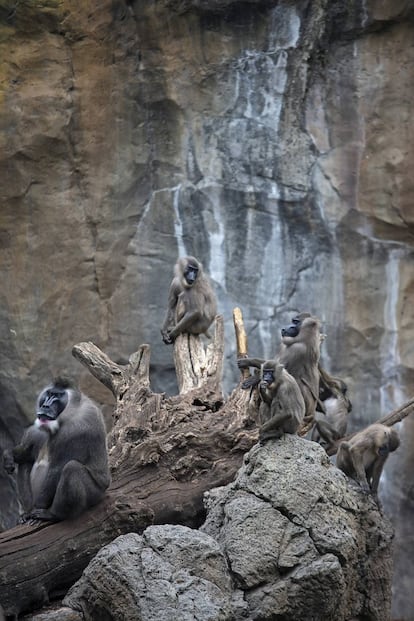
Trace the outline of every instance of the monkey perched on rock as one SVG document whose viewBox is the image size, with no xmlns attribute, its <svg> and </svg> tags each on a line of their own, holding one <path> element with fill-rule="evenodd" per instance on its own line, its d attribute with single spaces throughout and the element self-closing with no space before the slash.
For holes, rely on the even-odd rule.
<svg viewBox="0 0 414 621">
<path fill-rule="evenodd" d="M 353 408 L 347 394 L 347 386 L 345 382 L 339 378 L 330 375 L 319 366 L 320 377 L 319 394 L 319 402 L 316 408 L 315 417 L 315 423 L 312 430 L 311 439 L 319 443 L 327 449 L 331 448 L 338 439 L 345 437 L 349 414 Z"/>
<path fill-rule="evenodd" d="M 204 333 L 209 337 L 208 330 L 217 313 L 217 301 L 211 284 L 203 270 L 202 265 L 195 257 L 187 256 L 178 259 L 174 268 L 174 277 L 171 283 L 168 298 L 168 307 L 164 322 L 161 330 L 162 338 L 165 344 L 172 344 L 179 334 L 186 333 L 197 335 Z"/>
<path fill-rule="evenodd" d="M 281 330 L 282 338 L 282 346 L 279 361 L 296 380 L 304 398 L 306 408 L 304 422 L 309 424 L 314 418 L 319 391 L 319 371 L 318 366 L 320 355 L 320 347 L 322 336 L 320 330 L 320 320 L 304 312 L 297 317 L 303 316 L 299 322 L 294 322 Z"/>
<path fill-rule="evenodd" d="M 295 434 L 303 420 L 305 412 L 305 404 L 300 390 L 296 381 L 284 368 L 281 364 L 272 360 L 268 360 L 261 365 L 260 372 L 259 394 L 261 401 L 259 408 L 259 417 L 261 426 L 259 432 L 259 438 L 261 442 L 273 438 L 279 438 L 285 433 Z"/>
<path fill-rule="evenodd" d="M 376 495 L 382 470 L 389 453 L 394 451 L 399 447 L 400 443 L 399 437 L 397 431 L 383 424 L 375 423 L 354 435 L 349 441 L 345 441 L 341 443 L 338 449 L 336 461 L 337 467 L 350 477 L 357 481 L 365 492 L 371 492 Z"/>
<path fill-rule="evenodd" d="M 23 441 L 38 429 L 45 435 L 46 440 L 39 450 L 31 469 L 30 478 L 33 506 L 26 518 L 50 521 L 58 521 L 77 516 L 100 501 L 110 482 L 105 427 L 102 415 L 98 407 L 87 397 L 72 387 L 68 381 L 59 378 L 41 392 L 37 400 L 36 421 L 24 437 Z M 13 453 L 14 459 L 18 464 L 31 459 L 33 455 L 24 443 L 14 448 Z"/>
<path fill-rule="evenodd" d="M 296 381 L 301 391 L 305 404 L 305 415 L 304 422 L 308 423 L 313 421 L 319 392 L 319 371 L 318 366 L 320 355 L 320 344 L 323 337 L 320 332 L 320 320 L 307 313 L 302 313 L 292 319 L 292 324 L 281 329 L 282 343 L 279 354 L 276 360 L 281 363 L 286 370 Z M 265 361 L 258 358 L 240 358 L 237 362 L 240 369 L 251 367 L 260 368 Z M 242 388 L 254 388 L 260 380 L 256 377 L 246 379 L 242 384 Z"/>
</svg>

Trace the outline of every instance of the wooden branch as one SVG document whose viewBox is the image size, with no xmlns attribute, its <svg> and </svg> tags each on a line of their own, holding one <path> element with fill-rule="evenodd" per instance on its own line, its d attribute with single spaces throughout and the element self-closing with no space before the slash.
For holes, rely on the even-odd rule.
<svg viewBox="0 0 414 621">
<path fill-rule="evenodd" d="M 201 389 L 208 384 L 214 387 L 215 391 L 222 393 L 222 377 L 224 353 L 224 324 L 222 315 L 217 315 L 215 319 L 215 329 L 212 343 L 205 348 L 202 339 L 204 337 L 188 334 L 180 334 L 176 339 L 174 343 L 174 361 L 176 370 L 179 392 L 181 394 L 197 389 Z"/>
<path fill-rule="evenodd" d="M 247 358 L 248 346 L 247 335 L 245 331 L 242 313 L 241 309 L 237 307 L 233 309 L 233 321 L 235 330 L 237 351 L 237 358 Z M 247 379 L 250 375 L 249 369 L 241 369 L 241 375 L 242 379 Z"/>
<path fill-rule="evenodd" d="M 129 360 L 129 364 L 125 366 L 120 366 L 114 362 L 94 344 L 90 342 L 82 342 L 73 346 L 72 351 L 72 355 L 77 359 L 103 384 L 111 391 L 117 400 L 121 399 L 128 388 L 132 379 L 135 378 L 143 385 L 149 386 L 149 378 L 150 346 L 145 344 L 140 347 L 138 351 L 131 355 Z"/>
<path fill-rule="evenodd" d="M 387 415 L 377 421 L 377 422 L 388 426 L 392 426 L 397 423 L 401 421 L 410 414 L 414 412 L 414 399 L 413 397 L 401 406 L 397 408 Z"/>
</svg>

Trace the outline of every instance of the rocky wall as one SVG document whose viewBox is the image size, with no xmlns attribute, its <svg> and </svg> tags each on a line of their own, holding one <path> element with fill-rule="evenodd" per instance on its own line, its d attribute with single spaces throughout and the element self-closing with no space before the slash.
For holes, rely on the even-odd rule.
<svg viewBox="0 0 414 621">
<path fill-rule="evenodd" d="M 236 304 L 243 309 L 251 354 L 271 356 L 279 343 L 279 328 L 296 310 L 310 310 L 322 318 L 327 336 L 323 351 L 324 365 L 347 380 L 353 404 L 352 428 L 368 423 L 410 398 L 414 388 L 413 254 L 413 183 L 410 169 L 414 146 L 411 109 L 414 92 L 414 11 L 409 0 L 296 1 L 120 0 L 0 0 L 0 264 L 1 274 L 0 442 L 9 446 L 32 413 L 36 391 L 57 372 L 72 373 L 90 395 L 110 407 L 111 399 L 70 355 L 73 343 L 90 339 L 121 363 L 144 341 L 152 348 L 152 383 L 155 390 L 174 392 L 175 386 L 171 349 L 159 337 L 172 266 L 178 253 L 196 254 L 212 276 L 226 324 L 227 348 L 225 387 L 229 391 L 237 381 L 231 311 Z M 395 590 L 396 613 L 401 617 L 414 606 L 404 580 L 414 576 L 412 562 L 414 543 L 403 517 L 413 511 L 409 474 L 413 468 L 414 423 L 407 419 L 402 425 L 403 446 L 390 460 L 382 486 L 385 508 L 396 517 L 397 575 Z M 8 483 L 0 470 L 4 491 Z"/>
</svg>

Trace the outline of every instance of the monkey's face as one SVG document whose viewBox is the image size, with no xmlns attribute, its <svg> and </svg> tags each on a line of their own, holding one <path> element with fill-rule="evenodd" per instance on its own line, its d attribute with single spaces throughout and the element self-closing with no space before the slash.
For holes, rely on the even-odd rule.
<svg viewBox="0 0 414 621">
<path fill-rule="evenodd" d="M 299 334 L 301 326 L 305 319 L 311 318 L 311 314 L 307 312 L 302 312 L 292 317 L 290 325 L 282 328 L 281 331 L 282 337 L 288 337 L 295 338 Z"/>
<path fill-rule="evenodd" d="M 196 280 L 198 275 L 198 269 L 199 268 L 194 265 L 188 264 L 184 271 L 184 277 L 188 286 L 192 286 Z"/>
<path fill-rule="evenodd" d="M 59 427 L 59 424 L 57 420 L 59 416 L 64 410 L 68 402 L 68 390 L 55 386 L 49 386 L 40 395 L 38 399 L 36 413 L 37 417 L 35 423 L 37 427 L 44 429 L 52 433 L 56 432 Z"/>
<path fill-rule="evenodd" d="M 262 374 L 261 383 L 265 385 L 265 387 L 270 386 L 274 381 L 274 373 L 273 369 L 269 369 L 265 368 L 264 370 L 263 368 Z"/>
<path fill-rule="evenodd" d="M 300 328 L 300 322 L 293 320 L 295 322 L 286 327 L 282 327 L 281 332 L 282 337 L 289 337 L 294 338 L 299 334 Z"/>
</svg>

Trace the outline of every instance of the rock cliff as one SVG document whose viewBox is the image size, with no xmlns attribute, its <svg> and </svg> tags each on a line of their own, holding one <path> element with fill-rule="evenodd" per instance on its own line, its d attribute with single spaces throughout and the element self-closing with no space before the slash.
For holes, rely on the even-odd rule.
<svg viewBox="0 0 414 621">
<path fill-rule="evenodd" d="M 0 444 L 10 446 L 32 414 L 36 391 L 57 372 L 78 375 L 89 394 L 110 407 L 111 397 L 85 374 L 71 356 L 71 344 L 91 339 L 115 360 L 124 363 L 143 341 L 152 344 L 152 382 L 156 390 L 174 391 L 172 354 L 159 335 L 173 263 L 178 254 L 190 253 L 200 258 L 213 278 L 226 323 L 227 343 L 226 385 L 230 391 L 237 379 L 230 311 L 236 304 L 243 309 L 252 354 L 271 356 L 279 343 L 279 328 L 295 311 L 307 309 L 321 317 L 328 337 L 323 348 L 324 365 L 347 380 L 353 402 L 352 424 L 355 429 L 372 421 L 412 395 L 414 386 L 413 316 L 413 187 L 410 165 L 413 159 L 414 11 L 410 0 L 293 1 L 171 0 L 88 0 L 79 4 L 66 0 L 0 0 L 0 241 L 1 297 Z M 396 524 L 395 614 L 402 617 L 414 607 L 408 585 L 414 577 L 414 540 L 408 521 L 413 509 L 410 478 L 413 465 L 414 422 L 407 419 L 402 425 L 403 447 L 388 463 L 382 487 L 384 504 Z M 2 527 L 13 524 L 10 482 L 0 470 Z"/>
</svg>

